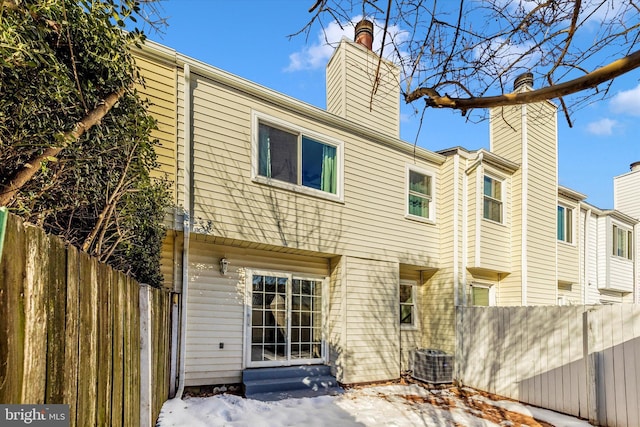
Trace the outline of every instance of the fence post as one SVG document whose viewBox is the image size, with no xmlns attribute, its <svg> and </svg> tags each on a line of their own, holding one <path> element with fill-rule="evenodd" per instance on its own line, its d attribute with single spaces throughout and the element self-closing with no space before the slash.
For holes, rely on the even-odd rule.
<svg viewBox="0 0 640 427">
<path fill-rule="evenodd" d="M 583 312 L 583 358 L 585 362 L 585 368 L 586 374 L 588 418 L 590 423 L 594 425 L 599 425 L 598 412 L 598 397 L 597 393 L 598 389 L 598 354 L 596 350 L 597 336 L 597 316 L 590 315 L 595 311 L 592 308 Z"/>
<path fill-rule="evenodd" d="M 140 328 L 140 427 L 152 427 L 152 378 L 151 374 L 152 366 L 151 316 L 150 295 L 151 289 L 149 285 L 140 283 L 139 292 Z"/>
<path fill-rule="evenodd" d="M 2 259 L 5 231 L 7 222 L 8 212 L 6 207 L 0 207 L 0 260 Z"/>
</svg>

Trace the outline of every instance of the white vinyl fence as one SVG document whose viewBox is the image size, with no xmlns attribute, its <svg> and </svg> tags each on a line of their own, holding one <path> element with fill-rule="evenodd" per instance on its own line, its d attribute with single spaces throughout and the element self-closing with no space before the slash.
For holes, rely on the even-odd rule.
<svg viewBox="0 0 640 427">
<path fill-rule="evenodd" d="M 457 330 L 455 379 L 463 384 L 537 406 L 588 419 L 594 424 L 612 427 L 623 426 L 640 426 L 640 305 L 627 305 L 599 306 L 501 307 L 458 307 L 456 312 Z"/>
</svg>

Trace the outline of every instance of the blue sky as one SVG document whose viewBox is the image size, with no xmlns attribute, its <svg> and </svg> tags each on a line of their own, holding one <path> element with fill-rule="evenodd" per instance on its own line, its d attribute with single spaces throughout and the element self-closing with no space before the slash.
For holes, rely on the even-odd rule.
<svg viewBox="0 0 640 427">
<path fill-rule="evenodd" d="M 315 0 L 163 0 L 161 6 L 169 24 L 163 34 L 147 32 L 150 39 L 204 62 L 321 108 L 325 107 L 325 86 L 324 69 L 332 48 L 325 45 L 319 26 L 315 27 L 307 39 L 303 34 L 292 38 L 288 36 L 299 31 L 309 20 L 308 9 Z M 628 172 L 630 163 L 640 160 L 640 68 L 614 81 L 612 99 L 592 104 L 573 115 L 574 128 L 569 128 L 561 113 L 558 120 L 559 158 L 559 183 L 589 196 L 587 201 L 603 209 L 613 208 L 613 177 Z M 470 150 L 489 147 L 488 122 L 470 123 L 456 111 L 430 109 L 425 113 L 421 133 L 417 133 L 420 116 L 414 114 L 411 106 L 402 106 L 401 138 L 412 143 L 417 139 L 418 145 L 434 151 L 455 146 L 462 146 Z M 338 30 L 337 26 L 329 29 L 332 34 Z M 347 28 L 347 34 L 351 37 L 352 31 Z"/>
</svg>

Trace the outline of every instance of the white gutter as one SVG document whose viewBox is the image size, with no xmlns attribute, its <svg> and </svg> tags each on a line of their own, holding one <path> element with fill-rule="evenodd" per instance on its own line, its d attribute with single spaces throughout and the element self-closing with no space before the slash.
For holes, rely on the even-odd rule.
<svg viewBox="0 0 640 427">
<path fill-rule="evenodd" d="M 528 217 L 527 213 L 528 203 L 528 151 L 527 120 L 527 104 L 521 106 L 522 110 L 521 118 L 522 146 L 522 227 L 521 231 L 522 235 L 521 252 L 522 271 L 521 306 L 527 306 L 527 281 L 528 271 L 527 246 L 528 242 L 527 235 L 527 225 Z"/>
<path fill-rule="evenodd" d="M 180 355 L 178 389 L 175 397 L 181 399 L 184 392 L 187 327 L 187 305 L 189 274 L 189 241 L 191 229 L 191 155 L 192 148 L 191 133 L 191 109 L 190 68 L 189 64 L 184 64 L 184 83 L 183 94 L 184 116 L 184 176 L 183 205 L 184 209 L 183 218 L 183 248 L 182 271 L 182 286 L 181 293 L 182 297 L 181 312 Z"/>
</svg>

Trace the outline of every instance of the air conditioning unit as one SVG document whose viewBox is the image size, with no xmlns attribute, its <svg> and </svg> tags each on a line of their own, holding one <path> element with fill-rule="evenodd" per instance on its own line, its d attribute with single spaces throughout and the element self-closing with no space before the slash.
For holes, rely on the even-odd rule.
<svg viewBox="0 0 640 427">
<path fill-rule="evenodd" d="M 412 362 L 412 377 L 425 382 L 434 384 L 453 383 L 453 356 L 445 353 L 444 351 L 436 349 L 417 349 L 413 351 Z"/>
</svg>

